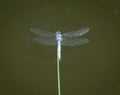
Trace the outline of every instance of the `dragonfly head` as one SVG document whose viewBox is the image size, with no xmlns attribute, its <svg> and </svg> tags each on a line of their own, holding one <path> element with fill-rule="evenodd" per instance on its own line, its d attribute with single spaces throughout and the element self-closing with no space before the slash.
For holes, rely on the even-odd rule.
<svg viewBox="0 0 120 95">
<path fill-rule="evenodd" d="M 61 34 L 61 33 L 62 32 L 58 31 L 57 30 L 56 35 Z"/>
<path fill-rule="evenodd" d="M 56 40 L 60 40 L 61 41 L 62 40 L 62 36 L 60 31 L 57 31 L 56 34 Z"/>
</svg>

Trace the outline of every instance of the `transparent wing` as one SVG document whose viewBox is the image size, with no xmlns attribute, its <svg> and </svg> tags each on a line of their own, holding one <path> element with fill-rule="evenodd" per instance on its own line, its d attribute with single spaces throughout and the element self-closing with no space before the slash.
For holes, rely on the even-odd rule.
<svg viewBox="0 0 120 95">
<path fill-rule="evenodd" d="M 55 33 L 51 32 L 42 31 L 42 30 L 35 28 L 30 28 L 31 31 L 35 34 L 40 36 L 53 37 L 55 36 Z"/>
<path fill-rule="evenodd" d="M 81 36 L 85 34 L 89 31 L 89 28 L 83 28 L 81 29 L 76 31 L 68 32 L 63 34 L 63 37 L 74 37 Z"/>
<path fill-rule="evenodd" d="M 32 41 L 38 43 L 45 45 L 49 45 L 52 46 L 57 45 L 57 42 L 55 36 L 54 38 L 52 37 L 35 37 L 37 38 L 33 38 Z"/>
<path fill-rule="evenodd" d="M 80 38 L 71 38 L 73 39 L 69 38 L 66 38 L 62 40 L 62 45 L 67 46 L 75 46 L 85 44 L 89 42 L 89 40 L 88 39 Z"/>
</svg>

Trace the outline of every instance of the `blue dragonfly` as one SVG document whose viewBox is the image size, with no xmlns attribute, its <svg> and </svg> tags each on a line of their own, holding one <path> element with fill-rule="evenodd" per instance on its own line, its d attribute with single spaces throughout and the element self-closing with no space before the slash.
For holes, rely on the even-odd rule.
<svg viewBox="0 0 120 95">
<path fill-rule="evenodd" d="M 32 41 L 38 43 L 46 45 L 55 46 L 57 46 L 57 52 L 59 60 L 61 60 L 61 46 L 76 46 L 88 43 L 89 41 L 88 39 L 82 38 L 77 38 L 85 34 L 89 31 L 89 28 L 83 28 L 79 30 L 68 32 L 62 34 L 60 31 L 58 31 L 55 33 L 41 30 L 37 28 L 32 28 L 29 30 L 35 34 L 39 36 L 40 37 L 33 38 Z"/>
</svg>

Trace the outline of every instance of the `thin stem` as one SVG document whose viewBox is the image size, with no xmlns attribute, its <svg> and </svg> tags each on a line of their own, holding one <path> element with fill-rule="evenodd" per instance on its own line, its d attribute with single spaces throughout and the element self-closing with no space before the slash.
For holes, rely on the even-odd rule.
<svg viewBox="0 0 120 95">
<path fill-rule="evenodd" d="M 57 73 L 58 85 L 58 95 L 61 95 L 61 91 L 60 84 L 60 62 L 58 54 L 58 50 L 57 52 Z"/>
</svg>

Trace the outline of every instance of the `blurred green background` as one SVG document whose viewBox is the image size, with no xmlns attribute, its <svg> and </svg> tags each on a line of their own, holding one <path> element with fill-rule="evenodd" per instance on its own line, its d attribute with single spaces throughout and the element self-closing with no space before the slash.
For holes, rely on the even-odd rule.
<svg viewBox="0 0 120 95">
<path fill-rule="evenodd" d="M 63 32 L 68 32 L 73 30 L 77 30 L 84 27 L 89 27 L 90 31 L 84 37 L 90 40 L 89 43 L 81 46 L 73 47 L 63 47 L 62 50 L 61 76 L 61 89 L 62 95 L 120 95 L 120 54 L 119 56 L 120 50 L 120 4 L 120 0 L 72 0 L 56 1 L 52 0 L 46 1 L 36 0 L 22 1 L 7 0 L 3 1 L 0 1 L 0 95 L 57 95 L 57 83 L 56 60 L 56 47 L 50 47 L 34 43 L 30 41 L 35 35 L 30 32 L 30 27 L 37 27 L 43 30 L 48 31 L 55 32 L 58 30 Z"/>
</svg>

